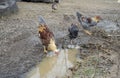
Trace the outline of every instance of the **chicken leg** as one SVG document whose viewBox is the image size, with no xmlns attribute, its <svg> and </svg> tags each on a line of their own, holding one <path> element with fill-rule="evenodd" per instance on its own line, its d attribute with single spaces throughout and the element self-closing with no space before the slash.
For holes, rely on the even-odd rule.
<svg viewBox="0 0 120 78">
<path fill-rule="evenodd" d="M 73 40 L 71 38 L 70 42 L 72 46 L 73 43 Z"/>
<path fill-rule="evenodd" d="M 44 46 L 43 46 L 45 54 L 46 53 L 47 53 L 46 47 Z"/>
<path fill-rule="evenodd" d="M 86 34 L 91 35 L 93 34 L 91 32 L 87 30 L 83 30 Z"/>
</svg>

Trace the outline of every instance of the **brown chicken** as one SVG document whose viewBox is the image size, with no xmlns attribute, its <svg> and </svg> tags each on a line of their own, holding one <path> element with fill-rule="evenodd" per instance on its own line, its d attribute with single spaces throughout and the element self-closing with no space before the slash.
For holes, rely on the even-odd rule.
<svg viewBox="0 0 120 78">
<path fill-rule="evenodd" d="M 40 17 L 40 22 L 39 20 L 40 23 L 38 28 L 39 34 L 39 36 L 44 47 L 44 52 L 47 53 L 48 51 L 52 51 L 56 53 L 57 54 L 58 53 L 57 46 L 56 47 L 53 31 L 52 33 L 46 24 L 42 17 Z"/>
</svg>

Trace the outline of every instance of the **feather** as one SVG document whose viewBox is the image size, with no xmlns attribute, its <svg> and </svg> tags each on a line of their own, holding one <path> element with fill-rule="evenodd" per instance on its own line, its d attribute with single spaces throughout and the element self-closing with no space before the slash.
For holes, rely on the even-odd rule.
<svg viewBox="0 0 120 78">
<path fill-rule="evenodd" d="M 55 40 L 54 39 L 50 39 L 50 43 L 48 45 L 47 50 L 48 50 L 51 51 L 49 50 L 53 51 L 57 50 L 57 48 L 55 44 Z"/>
<path fill-rule="evenodd" d="M 45 19 L 41 16 L 39 16 L 39 24 L 47 25 L 46 24 L 46 23 Z"/>
</svg>

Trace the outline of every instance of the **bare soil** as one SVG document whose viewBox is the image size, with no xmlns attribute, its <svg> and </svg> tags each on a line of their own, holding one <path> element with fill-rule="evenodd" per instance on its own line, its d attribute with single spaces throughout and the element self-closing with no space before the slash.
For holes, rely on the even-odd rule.
<svg viewBox="0 0 120 78">
<path fill-rule="evenodd" d="M 68 28 L 71 24 L 72 23 L 78 23 L 80 30 L 79 37 L 76 39 L 74 44 L 80 45 L 81 47 L 80 53 L 78 57 L 81 61 L 81 59 L 85 62 L 80 62 L 81 68 L 77 68 L 77 69 L 78 70 L 74 71 L 74 78 L 77 78 L 76 75 L 77 73 L 78 78 L 88 78 L 93 77 L 91 76 L 95 74 L 95 78 L 103 78 L 103 76 L 107 78 L 119 78 L 120 76 L 120 71 L 119 67 L 120 63 L 120 38 L 118 37 L 107 37 L 106 33 L 107 34 L 110 34 L 110 32 L 106 32 L 95 27 L 91 29 L 92 34 L 94 35 L 90 36 L 83 32 L 83 31 L 76 18 L 76 11 L 77 11 L 87 16 L 89 16 L 100 15 L 103 19 L 113 23 L 117 26 L 120 27 L 120 4 L 118 4 L 116 0 L 65 0 L 61 0 L 59 5 L 58 3 L 58 10 L 52 13 L 51 4 L 41 3 L 22 2 L 18 2 L 19 12 L 16 14 L 8 17 L 4 17 L 0 19 L 0 78 L 21 78 L 21 75 L 27 72 L 38 63 L 41 61 L 44 56 L 43 52 L 42 45 L 39 38 L 38 37 L 38 16 L 42 16 L 45 18 L 48 25 L 55 35 L 56 40 L 58 47 L 62 47 L 65 48 L 69 43 L 69 39 L 67 36 L 68 32 Z M 98 73 L 93 73 L 96 68 L 97 72 Z M 120 33 L 113 33 L 113 35 L 115 34 L 119 35 Z"/>
</svg>

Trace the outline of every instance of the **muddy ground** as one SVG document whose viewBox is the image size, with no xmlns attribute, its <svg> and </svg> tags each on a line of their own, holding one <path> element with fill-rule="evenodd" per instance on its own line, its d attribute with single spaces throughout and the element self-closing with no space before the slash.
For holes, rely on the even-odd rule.
<svg viewBox="0 0 120 78">
<path fill-rule="evenodd" d="M 42 3 L 20 2 L 17 3 L 19 8 L 19 12 L 16 14 L 8 17 L 4 17 L 0 19 L 0 78 L 21 78 L 21 75 L 28 71 L 34 66 L 41 61 L 44 56 L 42 46 L 40 41 L 38 37 L 38 33 L 37 29 L 38 25 L 38 16 L 41 15 L 45 18 L 48 25 L 55 35 L 55 38 L 57 42 L 58 47 L 65 47 L 69 44 L 69 40 L 67 36 L 68 32 L 67 30 L 71 23 L 78 23 L 76 17 L 76 11 L 78 11 L 85 15 L 90 16 L 99 15 L 105 20 L 109 21 L 109 22 L 105 24 L 111 24 L 117 26 L 119 29 L 120 25 L 120 4 L 118 4 L 116 0 L 65 0 L 61 0 L 60 4 L 58 4 L 58 9 L 57 11 L 53 13 L 51 9 L 51 4 Z M 106 32 L 103 32 L 104 30 L 101 31 L 100 29 L 92 28 L 91 31 L 94 35 L 90 36 L 83 32 L 81 27 L 79 24 L 80 30 L 79 37 L 76 39 L 74 44 L 80 45 L 81 47 L 80 54 L 79 59 L 86 60 L 86 58 L 89 59 L 93 56 L 95 59 L 94 64 L 92 60 L 88 65 L 89 60 L 85 61 L 87 62 L 80 63 L 81 67 L 82 68 L 78 68 L 75 72 L 74 70 L 74 78 L 77 78 L 76 75 L 80 78 L 90 78 L 92 71 L 92 75 L 95 75 L 96 78 L 103 78 L 102 76 L 109 78 L 118 78 L 120 77 L 119 66 L 120 61 L 119 63 L 120 57 L 119 59 L 120 50 L 119 52 L 120 44 L 119 46 L 120 39 L 118 39 L 114 37 L 106 37 Z M 95 69 L 100 68 L 101 71 L 97 71 L 97 75 L 94 73 L 94 68 L 95 68 Z M 101 47 L 103 48 L 101 49 L 102 48 L 97 49 L 95 46 L 95 43 Z M 104 24 L 99 24 L 102 25 L 100 28 L 104 27 Z M 103 62 L 98 64 L 96 61 L 96 58 L 98 62 Z M 88 70 L 86 69 L 92 68 L 93 68 L 93 69 Z M 91 45 L 94 47 L 89 47 L 89 45 Z M 99 53 L 98 50 L 103 51 Z M 102 71 L 102 74 L 98 73 Z M 84 73 L 82 74 L 77 74 L 78 73 Z M 101 60 L 106 60 L 104 61 L 99 61 Z M 99 59 L 96 57 L 99 56 Z M 109 72 L 106 70 L 109 69 Z M 119 35 L 120 33 L 116 33 Z M 92 66 L 96 66 L 94 67 L 90 67 Z M 105 71 L 102 70 L 103 68 Z M 107 34 L 109 34 L 108 31 Z"/>
</svg>

